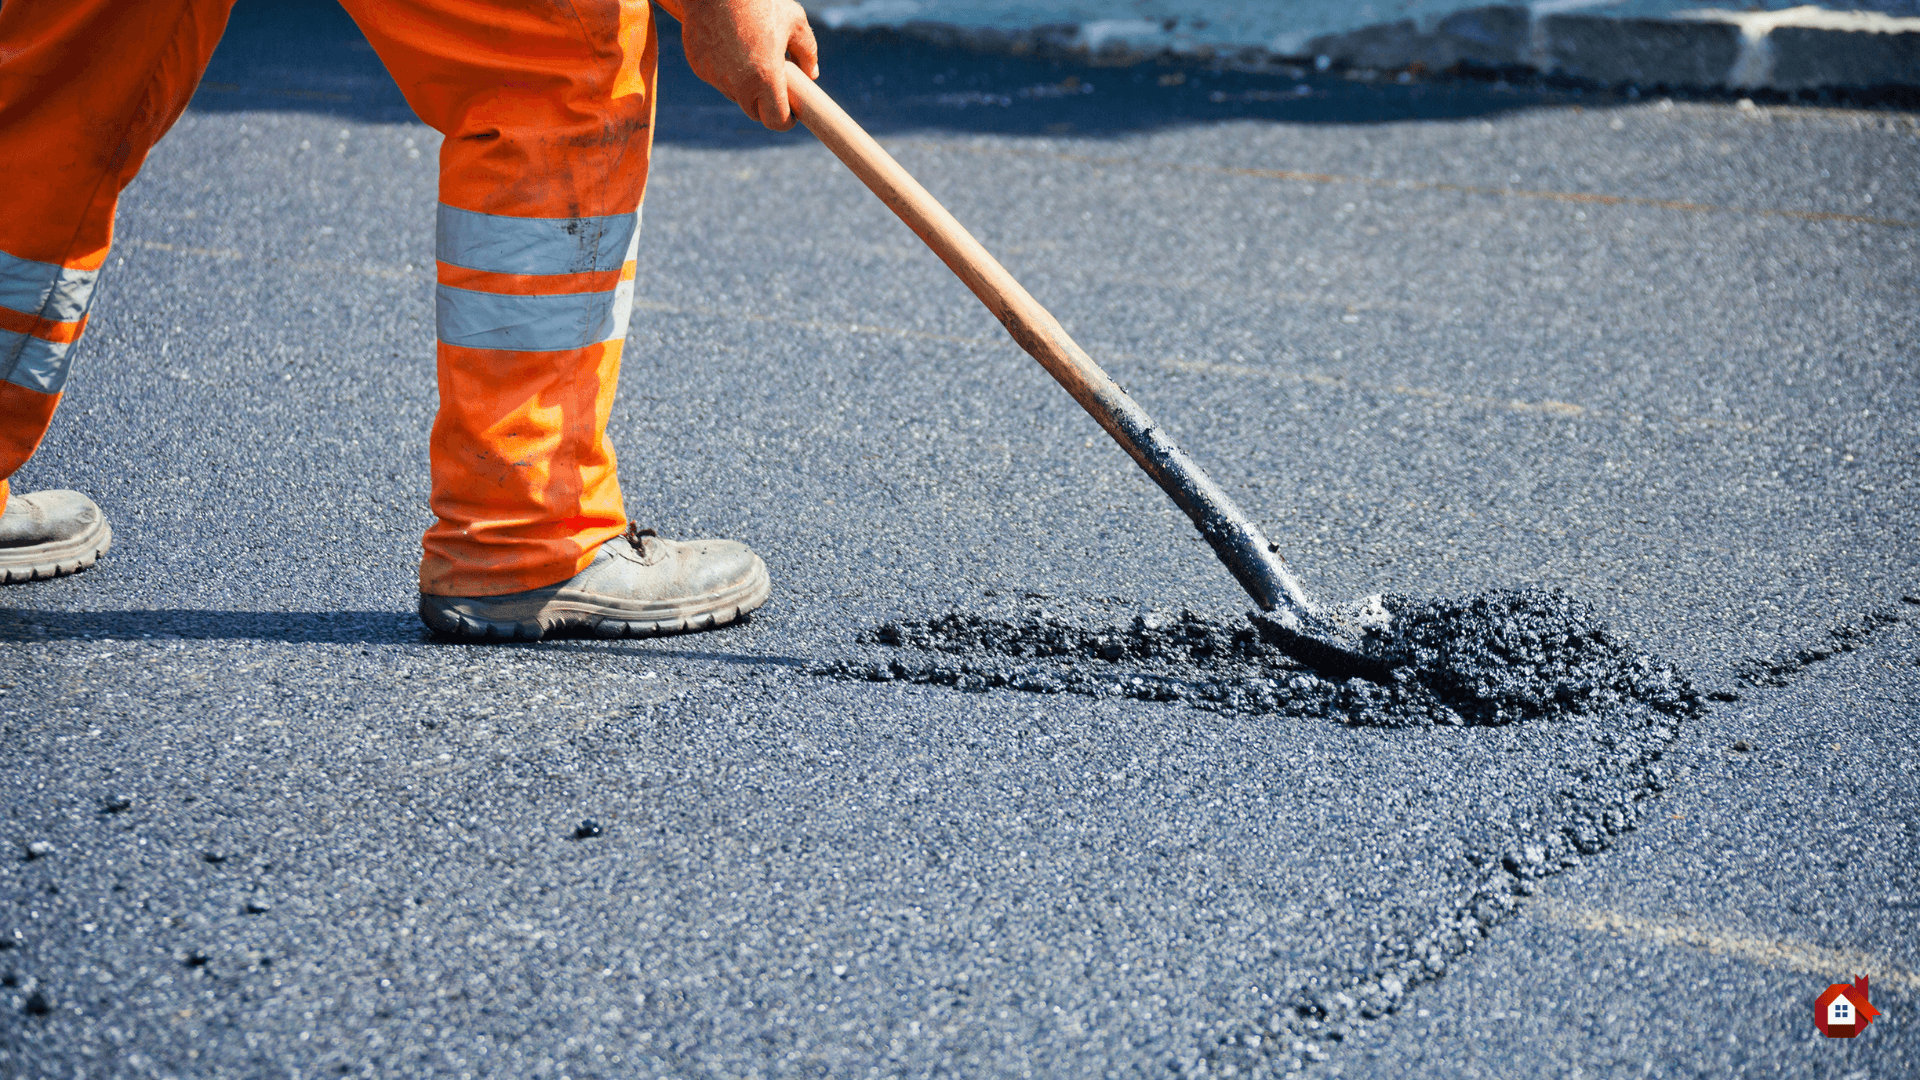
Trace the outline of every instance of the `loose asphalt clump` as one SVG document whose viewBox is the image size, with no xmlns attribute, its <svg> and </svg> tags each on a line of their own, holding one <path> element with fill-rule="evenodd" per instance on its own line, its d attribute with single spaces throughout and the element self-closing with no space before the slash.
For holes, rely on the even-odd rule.
<svg viewBox="0 0 1920 1080">
<path fill-rule="evenodd" d="M 1484 593 L 1464 599 L 1381 598 L 1392 618 L 1389 628 L 1369 634 L 1368 651 L 1390 664 L 1391 680 L 1329 680 L 1283 652 L 1269 620 L 1252 614 L 1239 624 L 1222 624 L 1187 611 L 1175 616 L 1138 615 L 1126 626 L 1085 627 L 1042 612 L 1008 620 L 958 610 L 927 620 L 892 620 L 861 636 L 862 644 L 892 647 L 879 658 L 839 658 L 815 672 L 845 678 L 944 685 L 966 690 L 1006 689 L 1177 702 L 1219 711 L 1326 718 L 1357 726 L 1499 725 L 1627 710 L 1678 719 L 1698 712 L 1702 700 L 1685 676 L 1614 635 L 1585 603 L 1558 591 L 1528 589 Z"/>
<path fill-rule="evenodd" d="M 1418 683 L 1474 724 L 1498 724 L 1601 713 L 1624 707 L 1645 707 L 1673 717 L 1693 715 L 1701 708 L 1700 698 L 1688 680 L 1677 671 L 1615 636 L 1585 603 L 1557 591 L 1530 589 L 1485 593 L 1463 600 L 1390 598 L 1385 604 L 1395 618 L 1375 651 L 1392 659 L 1396 674 Z"/>
</svg>

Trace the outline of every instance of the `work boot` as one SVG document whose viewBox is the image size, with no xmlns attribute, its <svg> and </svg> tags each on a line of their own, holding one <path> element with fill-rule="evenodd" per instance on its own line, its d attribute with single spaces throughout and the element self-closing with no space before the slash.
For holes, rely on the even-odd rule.
<svg viewBox="0 0 1920 1080">
<path fill-rule="evenodd" d="M 563 629 L 580 628 L 602 637 L 644 637 L 707 629 L 729 623 L 764 604 L 771 590 L 765 563 L 742 542 L 712 539 L 678 542 L 660 539 L 653 530 L 630 527 L 625 534 L 605 542 L 586 568 L 567 581 L 543 588 L 487 597 L 446 597 L 421 594 L 419 614 L 431 629 L 470 638 L 537 640 Z"/>
<path fill-rule="evenodd" d="M 89 497 L 72 490 L 53 490 L 24 495 L 8 495 L 0 521 L 0 583 L 14 583 L 70 575 L 93 565 L 110 547 L 112 533 L 103 513 Z"/>
</svg>

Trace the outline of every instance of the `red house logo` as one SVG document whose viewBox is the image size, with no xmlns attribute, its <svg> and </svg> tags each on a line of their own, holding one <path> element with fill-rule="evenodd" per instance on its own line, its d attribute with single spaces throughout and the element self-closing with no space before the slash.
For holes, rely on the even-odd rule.
<svg viewBox="0 0 1920 1080">
<path fill-rule="evenodd" d="M 1830 1038 L 1851 1038 L 1867 1027 L 1880 1013 L 1868 1001 L 1868 977 L 1861 976 L 1852 984 L 1840 983 L 1832 984 L 1815 1000 L 1815 1023 L 1822 1034 Z"/>
</svg>

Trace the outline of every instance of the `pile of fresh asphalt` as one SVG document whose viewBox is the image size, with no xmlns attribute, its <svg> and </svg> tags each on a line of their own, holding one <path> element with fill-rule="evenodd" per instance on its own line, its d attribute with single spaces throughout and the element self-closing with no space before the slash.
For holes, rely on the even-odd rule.
<svg viewBox="0 0 1920 1080">
<path fill-rule="evenodd" d="M 1586 603 L 1560 592 L 1529 589 L 1487 592 L 1460 600 L 1383 596 L 1392 623 L 1371 642 L 1371 651 L 1392 661 L 1390 682 L 1328 681 L 1287 656 L 1260 615 L 1229 624 L 1186 612 L 1173 616 L 1138 615 L 1125 625 L 1086 625 L 1040 610 L 1007 619 L 956 610 L 933 618 L 889 621 L 861 635 L 861 653 L 822 664 L 814 672 L 840 679 L 1165 702 L 1237 717 L 1374 731 L 1376 739 L 1406 741 L 1406 754 L 1427 758 L 1427 788 L 1410 790 L 1405 768 L 1349 795 L 1389 818 L 1377 836 L 1346 835 L 1357 857 L 1387 871 L 1373 882 L 1343 886 L 1378 893 L 1386 919 L 1377 939 L 1355 953 L 1331 910 L 1324 931 L 1294 922 L 1286 933 L 1302 940 L 1272 953 L 1282 1008 L 1217 1029 L 1201 1053 L 1215 1071 L 1261 1075 L 1301 1068 L 1332 1043 L 1357 1036 L 1370 1019 L 1394 1011 L 1410 988 L 1438 977 L 1534 891 L 1533 880 L 1579 863 L 1640 821 L 1644 803 L 1672 781 L 1665 756 L 1685 723 L 1705 711 L 1701 696 L 1680 672 L 1609 630 Z M 1473 759 L 1530 770 L 1534 780 L 1510 789 L 1514 802 L 1488 806 L 1437 853 L 1407 799 L 1431 798 Z M 1314 900 L 1275 892 L 1268 901 L 1289 912 Z M 1298 820 L 1311 821 L 1316 795 L 1304 794 Z"/>
<path fill-rule="evenodd" d="M 1040 612 L 1012 620 L 956 611 L 928 620 L 889 621 L 863 637 L 863 643 L 896 647 L 899 653 L 876 660 L 837 659 L 818 673 L 883 682 L 899 680 L 977 690 L 1001 688 L 1044 693 L 1066 692 L 1188 704 L 1203 709 L 1332 719 L 1356 726 L 1494 725 L 1605 714 L 1633 729 L 1660 730 L 1699 709 L 1699 696 L 1681 674 L 1613 635 L 1581 601 L 1560 592 L 1531 589 L 1485 593 L 1462 600 L 1383 597 L 1392 619 L 1387 630 L 1374 632 L 1368 650 L 1390 663 L 1391 681 L 1327 680 L 1285 653 L 1269 620 L 1250 614 L 1242 625 L 1226 625 L 1185 611 L 1174 617 L 1136 615 L 1129 627 L 1089 628 Z"/>
</svg>

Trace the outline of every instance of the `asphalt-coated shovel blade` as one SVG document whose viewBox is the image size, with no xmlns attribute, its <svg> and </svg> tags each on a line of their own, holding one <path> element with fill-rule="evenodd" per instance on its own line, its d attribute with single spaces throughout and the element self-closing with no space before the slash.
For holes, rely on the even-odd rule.
<svg viewBox="0 0 1920 1080">
<path fill-rule="evenodd" d="M 1394 660 L 1381 651 L 1381 640 L 1392 619 L 1378 596 L 1369 597 L 1345 609 L 1313 612 L 1303 618 L 1284 610 L 1276 614 L 1255 614 L 1250 618 L 1263 640 L 1318 673 L 1341 680 L 1359 678 L 1384 685 L 1393 682 Z"/>
</svg>

